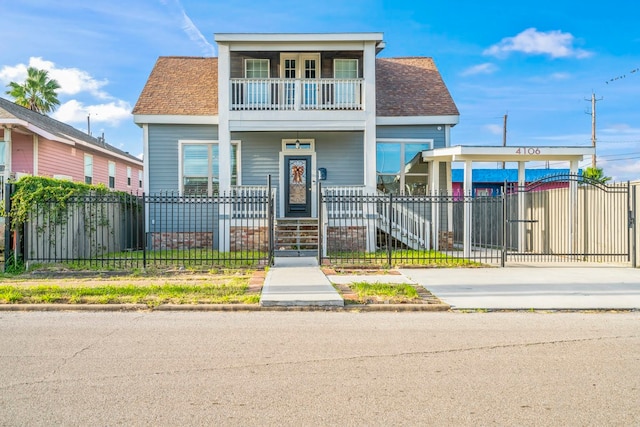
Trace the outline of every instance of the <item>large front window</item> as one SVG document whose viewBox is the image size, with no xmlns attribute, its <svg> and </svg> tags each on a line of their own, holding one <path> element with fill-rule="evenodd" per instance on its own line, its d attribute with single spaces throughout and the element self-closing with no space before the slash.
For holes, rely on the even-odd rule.
<svg viewBox="0 0 640 427">
<path fill-rule="evenodd" d="M 381 191 L 387 193 L 409 195 L 425 195 L 427 191 L 428 181 L 428 165 L 422 160 L 422 151 L 430 149 L 431 143 L 416 143 L 401 141 L 396 142 L 392 141 L 385 142 L 377 142 L 376 165 L 377 163 L 377 188 Z"/>
<path fill-rule="evenodd" d="M 182 144 L 182 192 L 186 195 L 214 195 L 219 193 L 219 148 L 217 143 L 186 143 Z M 238 170 L 237 153 L 237 144 L 233 143 L 231 147 L 231 185 L 237 185 Z"/>
</svg>

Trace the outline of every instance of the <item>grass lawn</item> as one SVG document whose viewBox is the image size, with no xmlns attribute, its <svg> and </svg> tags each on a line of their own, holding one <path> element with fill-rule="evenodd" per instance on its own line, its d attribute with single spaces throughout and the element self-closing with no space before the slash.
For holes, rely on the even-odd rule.
<svg viewBox="0 0 640 427">
<path fill-rule="evenodd" d="M 76 278 L 45 278 L 21 277 L 5 278 L 0 281 L 0 304 L 34 303 L 39 304 L 55 303 L 78 304 L 101 304 L 130 303 L 145 304 L 152 307 L 162 304 L 220 304 L 225 303 L 258 304 L 260 296 L 259 292 L 249 286 L 253 271 L 239 271 L 232 274 L 177 274 L 169 276 L 135 276 Z"/>
</svg>

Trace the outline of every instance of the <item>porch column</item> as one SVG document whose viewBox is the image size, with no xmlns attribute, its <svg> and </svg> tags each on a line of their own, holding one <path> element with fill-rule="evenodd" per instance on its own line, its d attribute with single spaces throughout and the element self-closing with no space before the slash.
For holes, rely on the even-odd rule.
<svg viewBox="0 0 640 427">
<path fill-rule="evenodd" d="M 463 172 L 464 173 L 463 188 L 463 192 L 464 214 L 463 218 L 464 222 L 463 233 L 463 256 L 469 258 L 471 255 L 472 217 L 472 202 L 471 197 L 473 196 L 472 187 L 472 160 L 465 160 Z"/>
<path fill-rule="evenodd" d="M 219 118 L 218 133 L 219 175 L 219 194 L 221 195 L 230 193 L 231 188 L 231 138 L 229 124 L 230 92 L 230 53 L 229 46 L 225 44 L 218 44 L 218 114 Z M 222 252 L 228 252 L 230 249 L 230 232 L 231 206 L 227 203 L 219 203 L 219 210 L 218 235 L 218 250 Z"/>
<path fill-rule="evenodd" d="M 518 219 L 521 221 L 526 218 L 525 192 L 522 191 L 526 181 L 525 170 L 526 172 L 525 162 L 518 162 L 518 185 L 519 189 L 517 198 L 518 208 Z M 523 222 L 518 222 L 518 252 L 523 253 L 526 249 L 526 241 L 525 236 L 527 227 L 527 223 Z"/>
<path fill-rule="evenodd" d="M 367 42 L 364 47 L 363 57 L 364 99 L 365 127 L 364 130 L 364 151 L 363 155 L 364 167 L 364 177 L 365 194 L 376 194 L 376 99 L 375 76 L 375 63 L 376 49 L 375 42 Z M 376 250 L 376 227 L 372 225 L 372 221 L 367 220 L 367 251 L 372 252 Z M 365 210 L 364 214 L 366 218 L 374 213 Z"/>
<path fill-rule="evenodd" d="M 437 159 L 431 162 L 430 179 L 430 192 L 433 197 L 431 205 L 431 234 L 432 246 L 435 250 L 439 250 L 440 208 L 440 200 L 443 192 L 440 189 L 440 163 Z"/>
<path fill-rule="evenodd" d="M 575 232 L 577 228 L 578 216 L 578 182 L 575 180 L 569 180 L 568 220 L 567 229 L 568 233 L 567 238 L 568 238 L 567 245 L 567 253 L 572 254 L 577 252 L 577 243 L 575 237 Z M 570 160 L 570 173 L 575 176 L 578 172 L 578 160 Z"/>
</svg>

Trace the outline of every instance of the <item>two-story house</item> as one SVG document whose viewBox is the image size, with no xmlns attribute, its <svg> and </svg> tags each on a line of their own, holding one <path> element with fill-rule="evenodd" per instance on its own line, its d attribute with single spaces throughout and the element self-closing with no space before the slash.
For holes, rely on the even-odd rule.
<svg viewBox="0 0 640 427">
<path fill-rule="evenodd" d="M 105 142 L 103 138 L 97 138 L 66 124 L 47 116 L 23 107 L 0 97 L 0 183 L 26 175 L 37 175 L 93 184 L 101 183 L 111 189 L 129 192 L 143 192 L 143 164 L 142 160 Z"/>
<path fill-rule="evenodd" d="M 421 155 L 426 150 L 450 146 L 450 129 L 459 122 L 459 112 L 432 59 L 428 57 L 377 58 L 385 46 L 382 33 L 343 33 L 339 34 L 216 34 L 218 57 L 159 57 L 133 110 L 135 123 L 143 128 L 145 191 L 150 194 L 167 191 L 189 194 L 213 195 L 241 187 L 265 185 L 269 175 L 276 190 L 276 218 L 316 218 L 318 212 L 316 182 L 320 179 L 324 188 L 358 188 L 367 193 L 379 191 L 413 195 L 426 194 L 428 189 L 450 181 L 450 164 L 440 167 L 436 178 Z"/>
</svg>

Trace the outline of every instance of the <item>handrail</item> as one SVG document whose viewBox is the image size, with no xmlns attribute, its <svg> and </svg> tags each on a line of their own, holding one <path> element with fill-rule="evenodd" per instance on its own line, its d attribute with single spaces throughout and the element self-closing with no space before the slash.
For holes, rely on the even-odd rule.
<svg viewBox="0 0 640 427">
<path fill-rule="evenodd" d="M 256 79 L 236 78 L 230 80 L 230 107 L 231 111 L 257 110 L 362 110 L 364 103 L 364 79 L 284 79 L 276 78 Z"/>
</svg>

